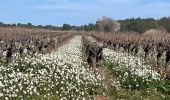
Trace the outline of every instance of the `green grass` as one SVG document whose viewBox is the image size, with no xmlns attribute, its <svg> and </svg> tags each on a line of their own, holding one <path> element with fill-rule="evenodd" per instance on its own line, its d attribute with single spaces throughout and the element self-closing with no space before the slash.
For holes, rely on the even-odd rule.
<svg viewBox="0 0 170 100">
<path fill-rule="evenodd" d="M 143 77 L 136 75 L 131 74 L 129 69 L 119 70 L 115 70 L 114 67 L 118 67 L 120 65 L 116 64 L 110 63 L 105 63 L 105 67 L 106 65 L 110 71 L 111 69 L 112 75 L 113 75 L 117 78 L 115 79 L 120 82 L 120 89 L 113 88 L 109 90 L 109 93 L 116 99 L 120 99 L 137 100 L 141 100 L 145 99 L 154 100 L 170 100 L 170 80 L 162 78 L 159 80 L 152 79 L 152 77 Z M 126 72 L 126 76 L 125 74 Z"/>
<path fill-rule="evenodd" d="M 141 100 L 145 99 L 154 100 L 170 100 L 170 80 L 166 79 L 163 78 L 163 77 L 158 80 L 152 79 L 152 77 L 143 77 L 136 75 L 131 74 L 131 71 L 128 69 L 119 69 L 121 70 L 114 69 L 120 67 L 120 65 L 107 62 L 104 62 L 104 66 L 106 66 L 111 72 L 111 76 L 112 74 L 115 78 L 115 81 L 119 82 L 120 85 L 118 89 L 117 86 L 115 86 L 111 85 L 107 86 L 107 89 L 102 86 L 91 84 L 87 84 L 86 86 L 82 84 L 80 88 L 82 92 L 83 91 L 87 91 L 87 95 L 88 94 L 93 97 L 93 96 L 98 95 L 103 95 L 104 92 L 107 96 L 108 96 L 114 99 L 118 99 L 137 100 Z M 25 98 L 26 100 L 30 99 L 35 100 L 44 100 L 48 99 L 53 100 L 59 100 L 61 97 L 55 93 L 57 89 L 61 94 L 62 92 L 62 90 L 60 88 L 61 86 L 65 88 L 65 83 L 64 83 L 60 85 L 57 85 L 49 90 L 42 90 L 40 89 L 46 88 L 50 88 L 49 85 L 61 80 L 57 80 L 53 79 L 53 76 L 50 77 L 52 83 L 50 83 L 49 84 L 48 79 L 43 81 L 44 82 L 43 85 L 37 86 L 35 82 L 33 85 L 33 86 L 37 87 L 37 91 L 39 91 L 40 95 L 41 96 L 35 95 L 30 95 L 28 99 L 25 93 L 21 92 L 23 91 L 18 92 L 18 96 L 19 97 L 14 99 L 18 100 L 21 98 L 19 96 L 23 96 L 25 95 Z M 4 74 L 9 74 L 13 71 L 25 73 L 29 73 L 29 69 L 31 68 L 35 69 L 31 72 L 35 74 L 41 69 L 46 69 L 48 73 L 50 73 L 48 69 L 46 66 L 40 63 L 37 63 L 37 64 L 33 66 L 30 62 L 28 63 L 22 61 L 18 59 L 16 65 L 13 65 L 13 70 L 7 70 L 3 72 L 5 73 L 0 73 L 4 76 L 6 75 Z M 46 97 L 43 96 L 47 94 L 50 93 L 50 96 L 46 98 Z M 72 92 L 76 94 L 79 94 L 73 89 L 72 88 Z M 28 86 L 23 84 L 25 83 L 22 83 L 22 84 L 24 88 Z M 75 81 L 73 80 L 69 79 L 71 80 L 69 81 Z M 29 80 L 31 81 L 31 77 Z M 89 96 L 86 97 L 89 98 Z M 0 99 L 4 99 L 2 98 L 0 98 Z M 75 83 L 76 85 L 76 80 Z"/>
</svg>

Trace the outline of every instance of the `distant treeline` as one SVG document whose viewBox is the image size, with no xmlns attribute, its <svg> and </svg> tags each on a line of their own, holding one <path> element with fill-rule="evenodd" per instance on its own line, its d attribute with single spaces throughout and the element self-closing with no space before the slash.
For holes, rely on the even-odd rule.
<svg viewBox="0 0 170 100">
<path fill-rule="evenodd" d="M 120 31 L 132 31 L 141 33 L 147 31 L 145 30 L 154 29 L 160 29 L 165 30 L 169 32 L 170 32 L 170 17 L 163 17 L 163 18 L 156 20 L 152 18 L 143 19 L 141 18 L 134 18 L 122 20 L 119 20 L 120 24 L 121 24 Z"/>
<path fill-rule="evenodd" d="M 146 31 L 150 29 L 156 29 L 167 30 L 165 31 L 170 32 L 170 17 L 164 17 L 160 19 L 155 20 L 157 19 L 149 18 L 133 18 L 121 20 L 116 21 L 120 23 L 120 30 L 118 31 L 127 32 L 137 32 L 141 33 Z M 101 29 L 98 29 L 102 27 L 99 27 L 98 22 L 101 20 L 97 20 L 99 21 L 96 21 L 96 23 L 89 23 L 88 25 L 74 26 L 76 25 L 63 24 L 61 27 L 49 25 L 44 26 L 42 25 L 37 25 L 37 26 L 30 24 L 32 23 L 24 24 L 19 23 L 17 24 L 5 24 L 1 22 L 0 23 L 0 27 L 18 27 L 35 28 L 40 28 L 47 29 L 58 30 L 62 31 L 63 30 L 70 30 L 83 31 L 81 30 L 88 31 L 97 31 Z M 105 27 L 108 28 L 108 26 Z M 107 22 L 108 24 L 108 19 Z"/>
<path fill-rule="evenodd" d="M 0 27 L 17 27 L 32 28 L 40 28 L 45 29 L 58 30 L 62 31 L 63 30 L 76 30 L 83 31 L 81 30 L 90 31 L 97 29 L 96 28 L 95 24 L 91 23 L 90 23 L 87 25 L 76 26 L 74 25 L 64 24 L 60 27 L 58 26 L 48 25 L 42 26 L 44 25 L 34 25 L 30 23 L 24 24 L 19 23 L 15 24 L 6 24 L 2 22 L 0 22 Z"/>
</svg>

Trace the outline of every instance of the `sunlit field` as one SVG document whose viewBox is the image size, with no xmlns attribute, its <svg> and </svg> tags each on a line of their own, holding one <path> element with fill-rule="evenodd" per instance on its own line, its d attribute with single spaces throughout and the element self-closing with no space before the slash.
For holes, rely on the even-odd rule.
<svg viewBox="0 0 170 100">
<path fill-rule="evenodd" d="M 1 0 L 0 3 L 0 84 L 0 100 L 170 100 L 170 11 L 170 0 Z"/>
<path fill-rule="evenodd" d="M 132 33 L 125 33 L 111 32 L 107 33 L 101 32 L 94 32 L 70 31 L 66 32 L 41 29 L 15 28 L 0 28 L 0 40 L 1 46 L 0 51 L 1 55 L 0 66 L 0 99 L 5 100 L 29 100 L 27 99 L 36 100 L 103 100 L 126 99 L 132 100 L 133 99 L 137 100 L 150 99 L 158 100 L 165 99 L 170 99 L 169 62 L 169 53 L 168 49 L 170 41 L 169 40 L 170 34 L 163 31 L 154 30 L 148 31 L 142 34 Z"/>
</svg>

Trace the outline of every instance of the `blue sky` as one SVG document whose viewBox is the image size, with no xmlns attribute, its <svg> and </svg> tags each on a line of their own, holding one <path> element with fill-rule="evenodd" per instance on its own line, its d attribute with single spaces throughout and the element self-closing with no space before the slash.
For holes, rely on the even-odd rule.
<svg viewBox="0 0 170 100">
<path fill-rule="evenodd" d="M 28 23 L 30 22 L 36 25 L 40 24 L 44 25 L 48 25 L 48 24 L 61 26 L 64 23 L 68 23 L 72 25 L 79 25 L 86 24 L 90 22 L 94 22 L 99 18 L 103 16 L 107 16 L 117 20 L 118 19 L 122 19 L 134 17 L 138 17 L 147 18 L 147 17 L 160 18 L 164 16 L 170 16 L 170 0 L 0 0 L 0 22 L 9 23 Z"/>
</svg>

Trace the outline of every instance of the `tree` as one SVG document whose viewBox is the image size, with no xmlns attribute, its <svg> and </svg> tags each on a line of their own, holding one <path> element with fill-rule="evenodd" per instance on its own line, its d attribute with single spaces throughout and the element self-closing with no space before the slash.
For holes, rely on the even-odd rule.
<svg viewBox="0 0 170 100">
<path fill-rule="evenodd" d="M 63 30 L 68 30 L 73 29 L 71 28 L 73 27 L 68 24 L 63 24 Z"/>
<path fill-rule="evenodd" d="M 164 29 L 169 32 L 170 32 L 170 17 L 165 17 L 161 18 L 159 21 L 158 19 L 159 27 Z"/>
<path fill-rule="evenodd" d="M 18 23 L 17 26 L 21 27 L 23 25 L 20 23 Z"/>
<path fill-rule="evenodd" d="M 134 19 L 136 18 L 129 18 L 131 19 L 120 20 L 119 22 L 121 23 L 120 30 L 124 32 L 127 32 L 125 31 L 130 32 L 128 31 L 132 32 L 131 31 L 142 33 L 150 29 L 156 29 L 158 25 L 157 20 L 156 20 L 152 18 L 143 19 L 139 18 Z"/>
<path fill-rule="evenodd" d="M 13 27 L 14 27 L 18 26 L 15 24 L 10 25 Z"/>
<path fill-rule="evenodd" d="M 34 26 L 30 23 L 28 23 L 27 26 L 28 27 L 30 28 Z"/>
<path fill-rule="evenodd" d="M 111 18 L 107 17 L 103 17 L 97 21 L 96 20 L 96 24 L 97 30 L 101 32 L 101 31 L 108 32 L 114 32 L 119 30 L 120 28 L 120 24 L 116 21 Z"/>
<path fill-rule="evenodd" d="M 0 26 L 4 26 L 4 23 L 0 22 Z"/>
<path fill-rule="evenodd" d="M 89 23 L 88 25 L 84 25 L 84 30 L 87 31 L 92 31 L 96 30 L 96 25 L 92 24 L 94 23 Z"/>
</svg>

